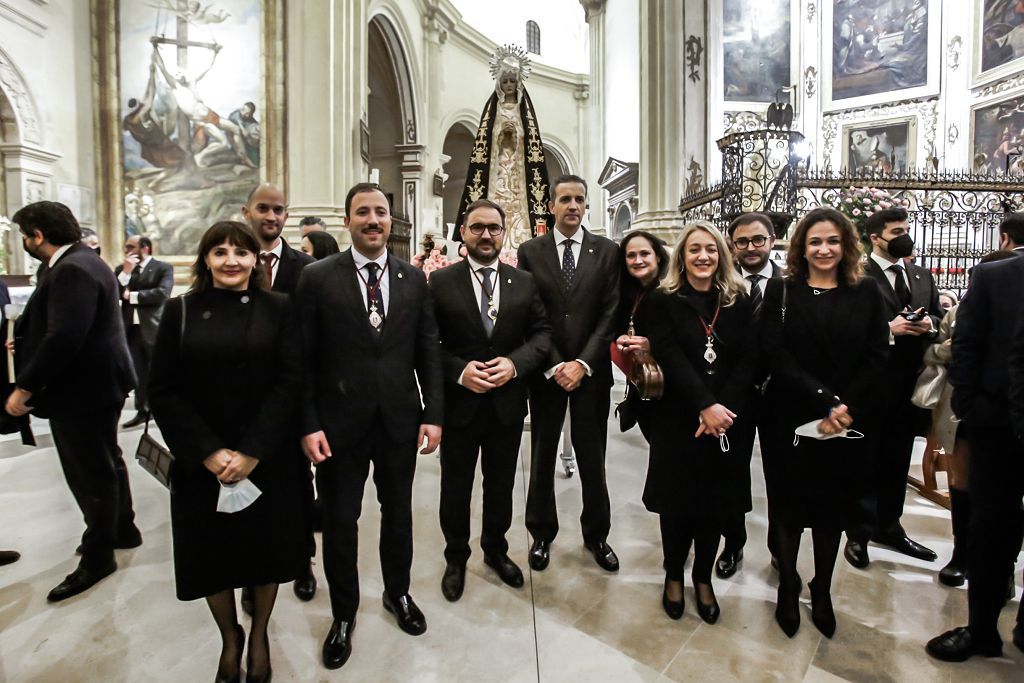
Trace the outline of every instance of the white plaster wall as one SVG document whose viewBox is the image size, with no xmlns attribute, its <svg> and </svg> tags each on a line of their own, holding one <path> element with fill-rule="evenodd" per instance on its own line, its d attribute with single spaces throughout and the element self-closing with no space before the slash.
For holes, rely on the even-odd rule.
<svg viewBox="0 0 1024 683">
<path fill-rule="evenodd" d="M 605 10 L 605 80 L 604 87 L 605 115 L 605 146 L 607 155 L 628 162 L 639 161 L 640 121 L 640 53 L 639 2 L 635 0 L 608 0 Z"/>
</svg>

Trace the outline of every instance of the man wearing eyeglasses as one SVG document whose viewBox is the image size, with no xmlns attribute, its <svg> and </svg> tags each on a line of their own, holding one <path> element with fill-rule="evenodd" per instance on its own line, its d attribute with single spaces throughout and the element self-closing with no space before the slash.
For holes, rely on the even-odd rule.
<svg viewBox="0 0 1024 683">
<path fill-rule="evenodd" d="M 769 258 L 775 242 L 771 220 L 767 215 L 760 213 L 746 213 L 733 220 L 727 230 L 734 259 L 739 268 L 739 273 L 746 283 L 756 310 L 760 308 L 765 287 L 769 279 L 782 276 L 782 269 Z M 733 576 L 742 564 L 743 551 L 747 538 L 744 514 L 726 522 L 723 529 L 724 543 L 723 550 L 716 563 L 716 575 L 724 579 Z M 744 422 L 746 428 L 732 439 L 734 452 L 746 454 L 748 460 L 752 456 L 753 442 L 761 407 L 755 402 L 749 407 L 756 412 L 755 419 Z M 763 369 L 760 375 L 754 379 L 758 386 L 765 381 L 767 374 Z M 748 498 L 746 510 L 752 509 L 752 501 Z M 769 524 L 769 550 L 772 545 Z M 762 362 L 759 367 L 766 368 L 768 363 Z M 750 486 L 748 478 L 747 490 L 749 495 Z"/>
<path fill-rule="evenodd" d="M 470 555 L 470 506 L 478 452 L 481 456 L 484 489 L 481 543 L 485 564 L 493 569 L 504 583 L 516 589 L 525 585 L 522 571 L 508 556 L 507 530 L 511 527 L 513 486 L 527 405 L 527 378 L 542 365 L 550 350 L 551 328 L 532 274 L 498 262 L 505 234 L 503 210 L 493 202 L 483 198 L 468 205 L 460 233 L 468 255 L 464 260 L 433 273 L 429 281 L 439 331 L 445 395 L 444 429 L 441 445 L 440 523 L 447 544 L 444 552 L 447 565 L 440 585 L 447 601 L 457 601 L 463 593 L 467 562 Z"/>
</svg>

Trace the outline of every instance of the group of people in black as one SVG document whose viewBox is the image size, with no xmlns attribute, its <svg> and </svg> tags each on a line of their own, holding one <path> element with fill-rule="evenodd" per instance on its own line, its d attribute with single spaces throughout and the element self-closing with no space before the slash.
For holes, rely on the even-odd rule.
<svg viewBox="0 0 1024 683">
<path fill-rule="evenodd" d="M 583 228 L 588 185 L 570 174 L 550 185 L 554 229 L 519 246 L 517 269 L 498 261 L 505 237 L 504 211 L 486 198 L 470 203 L 459 231 L 468 256 L 430 277 L 387 251 L 392 218 L 387 197 L 377 184 L 357 183 L 345 197 L 345 222 L 353 247 L 315 260 L 282 240 L 288 205 L 280 188 L 264 183 L 250 193 L 240 222 L 220 221 L 202 235 L 188 293 L 172 299 L 161 267 L 139 284 L 152 262 L 152 243 L 138 237 L 116 278 L 80 240 L 78 224 L 65 206 L 47 201 L 29 205 L 14 216 L 28 252 L 48 264 L 13 340 L 19 372 L 6 411 L 49 417 L 61 463 L 86 522 L 79 566 L 49 596 L 54 602 L 86 590 L 116 569 L 114 549 L 140 544 L 115 425 L 139 364 L 145 367 L 138 421 L 154 417 L 175 459 L 170 490 L 176 588 L 180 600 L 205 598 L 222 638 L 217 681 L 238 681 L 247 651 L 246 681 L 271 679 L 268 627 L 279 584 L 294 580 L 297 597 L 314 598 L 314 468 L 333 621 L 321 648 L 324 666 L 339 669 L 350 657 L 359 603 L 358 522 L 371 465 L 381 516 L 382 605 L 411 636 L 426 632 L 427 620 L 409 593 L 412 556 L 412 489 L 417 454 L 441 449 L 440 523 L 445 541 L 441 594 L 454 603 L 466 589 L 471 498 L 478 458 L 483 475 L 482 559 L 507 586 L 523 587 L 523 571 L 508 555 L 513 486 L 526 415 L 530 413 L 531 466 L 526 515 L 532 571 L 548 568 L 559 526 L 554 491 L 555 458 L 567 411 L 583 492 L 583 546 L 602 570 L 616 572 L 620 561 L 608 542 L 611 518 L 605 463 L 613 358 L 627 370 L 645 357 L 657 361 L 665 383 L 660 399 L 647 400 L 631 385 L 620 408 L 634 415 L 651 451 L 642 502 L 660 518 L 665 575 L 661 604 L 673 620 L 684 614 L 685 565 L 693 548 L 692 579 L 700 618 L 714 624 L 721 615 L 711 577 L 729 578 L 743 565 L 754 438 L 760 440 L 769 511 L 768 546 L 779 577 L 776 621 L 791 638 L 800 625 L 798 556 L 803 529 L 811 529 L 815 574 L 809 582 L 812 623 L 829 638 L 837 628 L 829 590 L 844 530 L 846 561 L 867 568 L 870 541 L 925 561 L 937 555 L 909 538 L 900 523 L 912 443 L 928 419 L 909 404 L 922 356 L 940 327 L 938 297 L 930 272 L 912 264 L 906 211 L 879 211 L 865 224 L 874 250 L 864 260 L 858 231 L 842 213 L 828 207 L 809 211 L 792 230 L 784 267 L 770 260 L 776 233 L 768 215 L 739 215 L 724 234 L 708 222 L 684 226 L 672 251 L 654 234 L 633 230 L 618 245 Z M 1020 515 L 1024 418 L 1024 334 L 1020 304 L 1010 294 L 1024 284 L 1024 258 L 981 266 L 959 313 L 950 369 L 958 415 L 971 445 L 970 625 L 929 642 L 929 653 L 950 660 L 1002 651 L 995 620 L 1019 544 Z M 151 348 L 129 354 L 134 325 L 158 317 Z M 244 482 L 257 492 L 239 510 L 220 511 L 220 501 Z M 248 638 L 237 617 L 236 588 L 252 617 Z M 1010 215 L 1003 233 L 1017 239 L 1022 217 Z"/>
</svg>

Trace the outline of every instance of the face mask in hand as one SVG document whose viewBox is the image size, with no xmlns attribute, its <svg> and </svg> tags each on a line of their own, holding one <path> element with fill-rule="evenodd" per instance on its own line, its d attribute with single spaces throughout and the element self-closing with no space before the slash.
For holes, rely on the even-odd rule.
<svg viewBox="0 0 1024 683">
<path fill-rule="evenodd" d="M 818 440 L 827 440 L 835 438 L 840 438 L 859 439 L 864 438 L 864 434 L 858 431 L 850 429 L 846 429 L 839 433 L 833 434 L 824 434 L 818 431 L 818 425 L 822 420 L 814 420 L 796 428 L 794 438 L 793 445 L 797 446 L 801 437 L 806 437 Z"/>
<path fill-rule="evenodd" d="M 893 257 L 899 259 L 909 256 L 913 253 L 914 247 L 914 243 L 913 239 L 910 235 L 905 233 L 894 238 L 888 241 L 887 246 L 888 253 Z"/>
<path fill-rule="evenodd" d="M 262 492 L 247 478 L 235 484 L 221 484 L 216 510 L 219 512 L 226 513 L 236 513 L 248 507 L 259 498 Z"/>
</svg>

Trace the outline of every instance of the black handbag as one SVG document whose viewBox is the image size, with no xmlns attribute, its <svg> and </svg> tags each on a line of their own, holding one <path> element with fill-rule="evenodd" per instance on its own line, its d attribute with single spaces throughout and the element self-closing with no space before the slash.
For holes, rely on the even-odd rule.
<svg viewBox="0 0 1024 683">
<path fill-rule="evenodd" d="M 166 488 L 170 489 L 171 470 L 174 463 L 174 457 L 170 450 L 149 433 L 149 418 L 147 418 L 143 434 L 139 442 L 136 452 L 135 457 L 139 465 Z M 184 341 L 186 307 L 185 296 L 181 296 L 181 303 L 182 307 L 179 346 L 179 354 Z"/>
<path fill-rule="evenodd" d="M 619 421 L 620 432 L 625 432 L 630 430 L 636 425 L 638 421 L 635 390 L 628 381 L 626 385 L 626 391 L 623 400 L 617 404 L 614 411 Z"/>
</svg>

